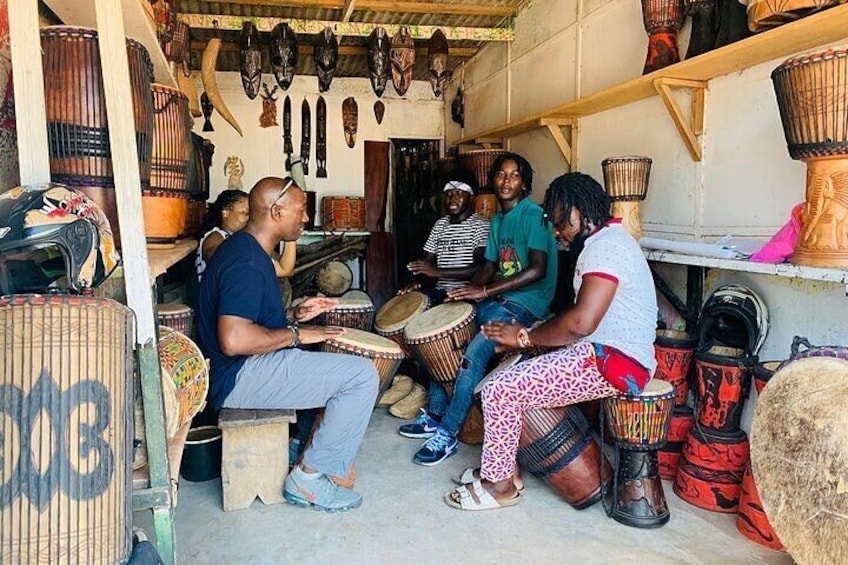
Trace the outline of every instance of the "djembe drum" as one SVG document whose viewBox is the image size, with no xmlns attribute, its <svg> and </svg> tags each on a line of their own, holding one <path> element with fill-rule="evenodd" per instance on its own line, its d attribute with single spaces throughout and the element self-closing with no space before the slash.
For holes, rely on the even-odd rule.
<svg viewBox="0 0 848 565">
<path fill-rule="evenodd" d="M 328 261 L 318 269 L 315 275 L 315 283 L 319 291 L 328 296 L 333 297 L 343 296 L 351 287 L 353 282 L 353 273 L 346 263 L 339 261 Z"/>
<path fill-rule="evenodd" d="M 161 84 L 153 84 L 154 122 L 151 181 L 149 190 L 142 190 L 142 208 L 145 226 L 145 233 L 148 243 L 162 245 L 171 245 L 184 230 L 187 221 L 189 193 L 188 188 L 192 121 L 189 113 L 187 97 L 178 90 Z"/>
<path fill-rule="evenodd" d="M 374 325 L 374 330 L 377 334 L 392 340 L 399 344 L 408 358 L 412 356 L 404 338 L 404 330 L 411 321 L 430 307 L 430 301 L 427 295 L 414 291 L 394 297 L 384 304 L 376 314 Z"/>
<path fill-rule="evenodd" d="M 4 521 L 0 533 L 0 556 L 3 563 L 49 563 L 56 562 L 98 564 L 126 563 L 132 548 L 132 508 L 131 475 L 133 427 L 133 313 L 113 300 L 74 296 L 19 294 L 0 298 L 0 365 L 3 369 L 3 383 L 0 395 L 0 436 L 3 446 L 0 510 Z"/>
<path fill-rule="evenodd" d="M 41 29 L 41 39 L 45 88 L 45 100 L 51 180 L 78 189 L 95 202 L 108 218 L 115 240 L 116 246 L 120 248 L 119 230 L 109 136 L 109 123 L 104 102 L 105 98 L 97 30 L 62 26 L 53 26 Z M 126 39 L 140 181 L 142 190 L 149 188 L 151 176 L 151 155 L 154 131 L 154 113 L 150 87 L 153 77 L 153 68 L 147 50 L 137 41 Z"/>
<path fill-rule="evenodd" d="M 840 4 L 840 0 L 749 0 L 747 9 L 748 25 L 751 32 L 760 32 L 799 19 L 816 12 Z"/>
<path fill-rule="evenodd" d="M 474 337 L 477 330 L 474 307 L 464 302 L 449 302 L 427 310 L 411 321 L 404 330 L 404 340 L 414 355 L 426 368 L 428 373 L 451 395 L 455 381 L 462 362 L 464 350 Z M 477 407 L 472 404 L 458 438 L 464 443 L 482 443 L 482 434 L 483 426 L 482 415 Z"/>
<path fill-rule="evenodd" d="M 652 162 L 650 158 L 641 156 L 608 157 L 602 161 L 605 188 L 612 201 L 612 215 L 617 218 L 621 218 L 623 227 L 629 231 L 637 241 L 642 237 L 642 229 L 638 203 L 646 198 Z"/>
<path fill-rule="evenodd" d="M 204 408 L 209 387 L 209 369 L 206 359 L 196 344 L 184 334 L 166 326 L 159 326 L 158 348 L 161 368 L 163 372 L 169 374 L 173 381 L 179 412 L 177 429 L 190 421 Z"/>
<path fill-rule="evenodd" d="M 340 298 L 338 306 L 320 315 L 319 320 L 320 325 L 346 327 L 370 332 L 373 327 L 374 313 L 374 306 L 369 297 L 365 299 L 357 298 Z"/>
<path fill-rule="evenodd" d="M 184 304 L 174 303 L 168 303 L 156 305 L 157 321 L 160 325 L 172 328 L 188 336 L 192 336 L 194 312 L 193 309 Z"/>
<path fill-rule="evenodd" d="M 379 389 L 378 398 L 389 386 L 404 356 L 400 346 L 392 340 L 357 329 L 350 329 L 343 335 L 326 340 L 322 345 L 322 351 L 333 353 L 349 354 L 367 358 L 373 362 L 379 374 Z"/>
<path fill-rule="evenodd" d="M 615 476 L 608 513 L 615 520 L 626 525 L 643 528 L 659 527 L 668 522 L 670 515 L 659 474 L 657 449 L 666 443 L 674 404 L 675 392 L 671 384 L 653 378 L 645 387 L 641 394 L 621 394 L 604 400 L 604 408 L 610 430 L 616 445 L 617 461 Z"/>
<path fill-rule="evenodd" d="M 683 25 L 685 14 L 683 0 L 642 0 L 642 9 L 644 26 L 649 36 L 648 49 L 646 61 L 643 71 L 643 75 L 668 66 L 680 61 L 677 43 L 677 33 Z"/>
<path fill-rule="evenodd" d="M 491 168 L 498 157 L 507 153 L 507 151 L 484 149 L 464 152 L 457 155 L 457 163 L 474 174 L 479 186 L 479 192 L 474 198 L 475 213 L 490 219 L 496 214 L 499 208 L 498 200 L 492 189 L 490 176 Z"/>
<path fill-rule="evenodd" d="M 821 267 L 848 267 L 848 49 L 840 48 L 789 59 L 771 73 L 790 157 L 804 161 L 807 166 L 806 204 L 802 217 L 803 226 L 791 259 L 791 263 Z"/>
<path fill-rule="evenodd" d="M 848 558 L 848 538 L 845 534 L 848 511 L 848 496 L 844 487 L 848 474 L 848 413 L 845 409 L 845 399 L 848 395 L 848 362 L 837 358 L 817 357 L 794 361 L 775 373 L 759 400 L 751 426 L 751 445 L 753 472 L 770 523 L 794 560 L 800 564 L 845 563 Z"/>
<path fill-rule="evenodd" d="M 690 59 L 715 48 L 718 31 L 718 26 L 716 20 L 716 0 L 684 0 L 686 13 L 692 17 L 691 35 L 685 58 Z"/>
</svg>

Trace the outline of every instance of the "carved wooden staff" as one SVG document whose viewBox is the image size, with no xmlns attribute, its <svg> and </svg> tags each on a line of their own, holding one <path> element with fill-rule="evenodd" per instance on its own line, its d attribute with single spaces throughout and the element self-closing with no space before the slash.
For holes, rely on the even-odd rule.
<svg viewBox="0 0 848 565">
<path fill-rule="evenodd" d="M 326 169 L 327 155 L 326 130 L 326 121 L 327 115 L 325 99 L 320 95 L 317 100 L 316 111 L 316 119 L 317 123 L 316 130 L 316 155 L 317 167 L 316 176 L 319 178 L 327 178 L 327 173 Z"/>
<path fill-rule="evenodd" d="M 285 167 L 287 171 L 291 171 L 291 157 L 293 150 L 291 128 L 292 123 L 291 106 L 290 96 L 287 95 L 284 100 L 283 115 L 283 130 L 284 152 L 286 156 Z"/>
<path fill-rule="evenodd" d="M 308 167 L 310 152 L 311 126 L 310 107 L 308 102 L 304 97 L 301 110 L 302 123 L 301 140 L 301 160 L 303 164 L 304 175 L 308 175 Z"/>
</svg>

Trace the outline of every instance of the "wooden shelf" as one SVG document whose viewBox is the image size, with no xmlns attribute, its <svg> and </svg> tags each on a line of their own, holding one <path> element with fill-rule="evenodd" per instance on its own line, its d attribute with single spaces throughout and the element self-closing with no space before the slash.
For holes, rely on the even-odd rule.
<svg viewBox="0 0 848 565">
<path fill-rule="evenodd" d="M 694 266 L 777 276 L 789 278 L 837 283 L 848 285 L 848 269 L 808 267 L 785 263 L 777 264 L 761 263 L 738 259 L 724 259 L 676 253 L 668 251 L 648 250 L 643 250 L 644 254 L 648 261 L 652 261 L 673 264 Z"/>
<path fill-rule="evenodd" d="M 456 145 L 472 143 L 479 138 L 515 136 L 542 127 L 545 119 L 575 119 L 639 101 L 657 95 L 654 84 L 657 79 L 678 79 L 696 81 L 706 81 L 765 62 L 797 53 L 843 39 L 848 38 L 848 4 L 831 8 L 690 59 L 614 86 L 542 112 L 490 129 L 467 136 L 458 141 Z"/>
<path fill-rule="evenodd" d="M 176 242 L 175 247 L 167 249 L 152 248 L 148 246 L 147 253 L 151 280 L 155 280 L 159 276 L 165 273 L 167 269 L 196 250 L 199 242 L 192 240 L 181 240 Z"/>
<path fill-rule="evenodd" d="M 138 41 L 144 45 L 150 56 L 154 70 L 154 81 L 174 88 L 178 87 L 171 70 L 170 64 L 165 58 L 160 46 L 155 25 L 148 11 L 142 3 L 146 0 L 114 0 L 121 2 L 124 20 L 125 30 L 127 37 Z M 93 0 L 44 0 L 44 2 L 66 25 L 96 28 L 97 26 Z"/>
</svg>

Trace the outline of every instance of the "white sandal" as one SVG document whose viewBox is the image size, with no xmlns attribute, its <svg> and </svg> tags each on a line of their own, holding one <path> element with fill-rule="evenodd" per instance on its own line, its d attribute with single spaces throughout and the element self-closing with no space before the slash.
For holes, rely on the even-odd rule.
<svg viewBox="0 0 848 565">
<path fill-rule="evenodd" d="M 484 488 L 479 479 L 472 482 L 458 487 L 445 495 L 445 502 L 450 506 L 457 509 L 471 511 L 485 510 L 512 506 L 520 502 L 521 494 L 517 492 L 514 497 L 500 501 L 496 499 Z M 459 494 L 460 498 L 459 503 L 451 496 L 454 492 Z"/>
<path fill-rule="evenodd" d="M 462 473 L 458 476 L 451 477 L 451 481 L 455 484 L 460 486 L 469 484 L 481 480 L 475 476 L 475 472 L 479 471 L 479 468 L 469 467 L 464 469 Z M 516 489 L 519 494 L 523 494 L 525 488 L 523 484 L 520 488 L 516 485 Z"/>
</svg>

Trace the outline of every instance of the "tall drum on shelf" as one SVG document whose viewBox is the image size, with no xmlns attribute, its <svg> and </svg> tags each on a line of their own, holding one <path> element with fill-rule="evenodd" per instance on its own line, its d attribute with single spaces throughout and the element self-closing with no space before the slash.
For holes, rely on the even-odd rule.
<svg viewBox="0 0 848 565">
<path fill-rule="evenodd" d="M 803 226 L 790 262 L 801 265 L 843 268 L 848 267 L 848 48 L 843 47 L 805 55 L 787 60 L 771 73 L 789 152 L 793 159 L 804 161 L 807 167 L 806 205 L 802 216 Z"/>
<path fill-rule="evenodd" d="M 650 176 L 652 161 L 649 157 L 641 156 L 620 156 L 607 158 L 602 161 L 605 188 L 613 202 L 612 207 L 612 216 L 621 219 L 623 225 L 637 241 L 641 238 L 643 234 L 639 209 L 640 203 L 646 198 Z"/>
<path fill-rule="evenodd" d="M 491 219 L 498 210 L 498 200 L 492 189 L 489 177 L 490 170 L 496 159 L 508 152 L 501 150 L 482 149 L 464 152 L 457 155 L 457 163 L 474 174 L 478 182 L 479 190 L 474 200 L 476 213 Z"/>
<path fill-rule="evenodd" d="M 131 552 L 131 471 L 133 435 L 132 339 L 132 312 L 112 300 L 70 296 L 21 295 L 0 298 L 0 369 L 5 377 L 0 390 L 0 436 L 3 440 L 3 463 L 0 478 L 0 512 L 3 516 L 3 526 L 0 530 L 0 554 L 4 563 L 76 562 L 93 564 L 124 563 Z"/>
<path fill-rule="evenodd" d="M 161 84 L 153 84 L 154 129 L 150 188 L 142 193 L 142 204 L 147 241 L 154 244 L 172 244 L 183 231 L 187 220 L 189 196 L 188 191 L 191 137 L 191 120 L 188 108 L 188 99 L 181 91 Z"/>
<path fill-rule="evenodd" d="M 53 26 L 41 29 L 41 39 L 45 89 L 45 104 L 48 133 L 51 180 L 79 189 L 95 202 L 106 214 L 119 247 L 120 242 L 109 134 L 97 30 L 63 26 Z M 126 39 L 140 179 L 142 191 L 150 187 L 151 154 L 153 135 L 153 107 L 150 87 L 153 75 L 153 69 L 147 50 L 138 41 Z"/>
</svg>

